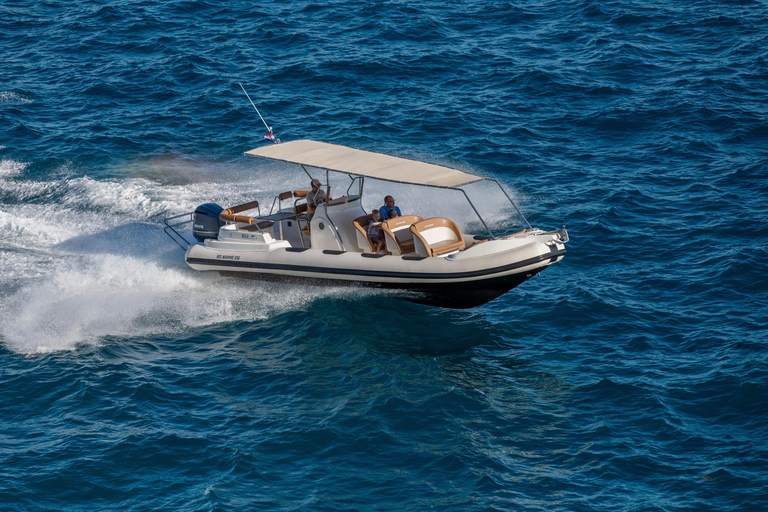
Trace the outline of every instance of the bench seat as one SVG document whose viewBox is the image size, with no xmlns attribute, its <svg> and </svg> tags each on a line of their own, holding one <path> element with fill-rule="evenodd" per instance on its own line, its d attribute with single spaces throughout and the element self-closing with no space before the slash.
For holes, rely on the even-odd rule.
<svg viewBox="0 0 768 512">
<path fill-rule="evenodd" d="M 431 218 L 412 224 L 410 227 L 416 247 L 415 252 L 421 254 L 425 254 L 430 257 L 434 257 L 465 249 L 466 245 L 463 235 L 456 224 L 448 218 Z"/>
</svg>

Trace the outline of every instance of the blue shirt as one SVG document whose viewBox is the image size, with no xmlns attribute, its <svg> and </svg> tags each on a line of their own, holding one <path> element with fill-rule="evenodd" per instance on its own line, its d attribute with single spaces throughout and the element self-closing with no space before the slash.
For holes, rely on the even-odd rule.
<svg viewBox="0 0 768 512">
<path fill-rule="evenodd" d="M 380 207 L 379 210 L 382 222 L 389 219 L 389 214 L 390 210 L 393 210 L 397 211 L 398 215 L 402 217 L 402 214 L 398 206 L 391 208 L 385 205 Z"/>
</svg>

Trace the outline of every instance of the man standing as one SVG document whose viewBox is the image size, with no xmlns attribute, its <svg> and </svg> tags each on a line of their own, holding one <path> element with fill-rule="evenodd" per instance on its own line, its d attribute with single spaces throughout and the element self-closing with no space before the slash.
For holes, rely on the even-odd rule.
<svg viewBox="0 0 768 512">
<path fill-rule="evenodd" d="M 383 220 L 386 220 L 390 218 L 390 210 L 394 210 L 398 212 L 398 216 L 402 216 L 402 212 L 400 211 L 399 207 L 395 206 L 395 202 L 394 198 L 390 195 L 389 195 L 384 198 L 385 205 L 379 208 L 380 215 Z"/>
</svg>

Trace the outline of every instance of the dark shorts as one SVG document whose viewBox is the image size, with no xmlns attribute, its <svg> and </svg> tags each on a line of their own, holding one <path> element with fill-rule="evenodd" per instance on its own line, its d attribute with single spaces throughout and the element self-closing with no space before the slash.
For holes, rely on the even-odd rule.
<svg viewBox="0 0 768 512">
<path fill-rule="evenodd" d="M 382 238 L 378 236 L 371 236 L 370 238 L 373 243 L 376 244 L 380 241 L 382 241 Z"/>
</svg>

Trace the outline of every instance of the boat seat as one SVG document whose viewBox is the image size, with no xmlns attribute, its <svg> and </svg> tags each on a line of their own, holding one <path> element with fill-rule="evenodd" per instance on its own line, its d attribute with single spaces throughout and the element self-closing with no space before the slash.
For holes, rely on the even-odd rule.
<svg viewBox="0 0 768 512">
<path fill-rule="evenodd" d="M 299 201 L 304 198 L 309 194 L 309 191 L 296 190 L 292 192 L 292 197 L 298 198 L 294 203 L 294 207 L 298 213 L 302 213 L 298 209 L 303 206 L 303 211 L 306 211 L 306 202 L 299 204 Z M 332 196 L 328 195 L 327 200 L 331 200 Z M 282 200 L 283 193 L 279 196 Z M 291 197 L 290 195 L 285 197 L 286 199 Z M 283 194 L 289 194 L 287 192 Z"/>
<path fill-rule="evenodd" d="M 298 193 L 303 192 L 303 195 L 295 196 L 293 197 L 298 197 L 294 203 L 294 209 L 297 215 L 307 212 L 307 202 L 298 203 L 306 196 L 306 192 L 303 191 L 294 191 L 294 195 Z M 328 196 L 328 200 L 332 200 L 332 196 Z"/>
<path fill-rule="evenodd" d="M 282 210 L 282 201 L 287 200 L 293 198 L 298 198 L 305 197 L 308 193 L 308 191 L 298 190 L 288 191 L 278 194 L 274 199 L 270 213 L 274 211 L 276 205 L 278 210 Z"/>
<path fill-rule="evenodd" d="M 224 221 L 228 221 L 227 217 L 236 217 L 234 214 L 256 208 L 260 216 L 260 210 L 258 201 L 252 201 L 247 203 L 242 204 L 223 210 L 220 214 L 219 218 Z"/>
<path fill-rule="evenodd" d="M 293 191 L 288 191 L 278 194 L 279 201 L 285 200 L 289 199 L 293 197 L 305 197 L 308 193 L 308 191 L 300 190 L 295 190 Z"/>
<path fill-rule="evenodd" d="M 247 225 L 242 227 L 238 226 L 238 229 L 242 229 L 248 231 L 254 231 L 266 229 L 272 227 L 274 223 L 267 221 L 262 221 L 258 222 L 254 220 L 254 217 L 235 214 L 256 208 L 260 216 L 260 209 L 258 201 L 252 201 L 223 210 L 218 217 L 221 221 Z"/>
<path fill-rule="evenodd" d="M 307 212 L 308 208 L 306 202 L 299 204 L 299 201 L 305 197 L 307 192 L 303 191 L 294 191 L 294 196 L 298 198 L 294 203 L 294 209 L 296 216 L 296 221 L 299 233 L 301 243 L 304 248 L 308 247 L 308 243 L 306 242 L 304 237 L 311 237 L 310 220 Z M 298 193 L 303 193 L 303 195 L 295 195 Z"/>
<path fill-rule="evenodd" d="M 382 229 L 385 235 L 385 243 L 388 252 L 392 254 L 406 254 L 414 252 L 413 234 L 409 229 L 410 225 L 416 222 L 423 221 L 422 217 L 414 215 L 405 215 L 384 221 L 382 225 Z"/>
<path fill-rule="evenodd" d="M 366 248 L 372 253 L 376 253 L 375 248 L 368 234 L 368 228 L 372 219 L 372 215 L 367 215 L 354 219 L 353 224 L 356 230 L 357 240 L 359 248 L 365 252 Z"/>
<path fill-rule="evenodd" d="M 415 223 L 409 227 L 413 235 L 416 247 L 415 252 L 432 257 L 440 256 L 452 252 L 463 250 L 466 246 L 463 235 L 454 222 L 446 218 L 431 218 Z"/>
</svg>

